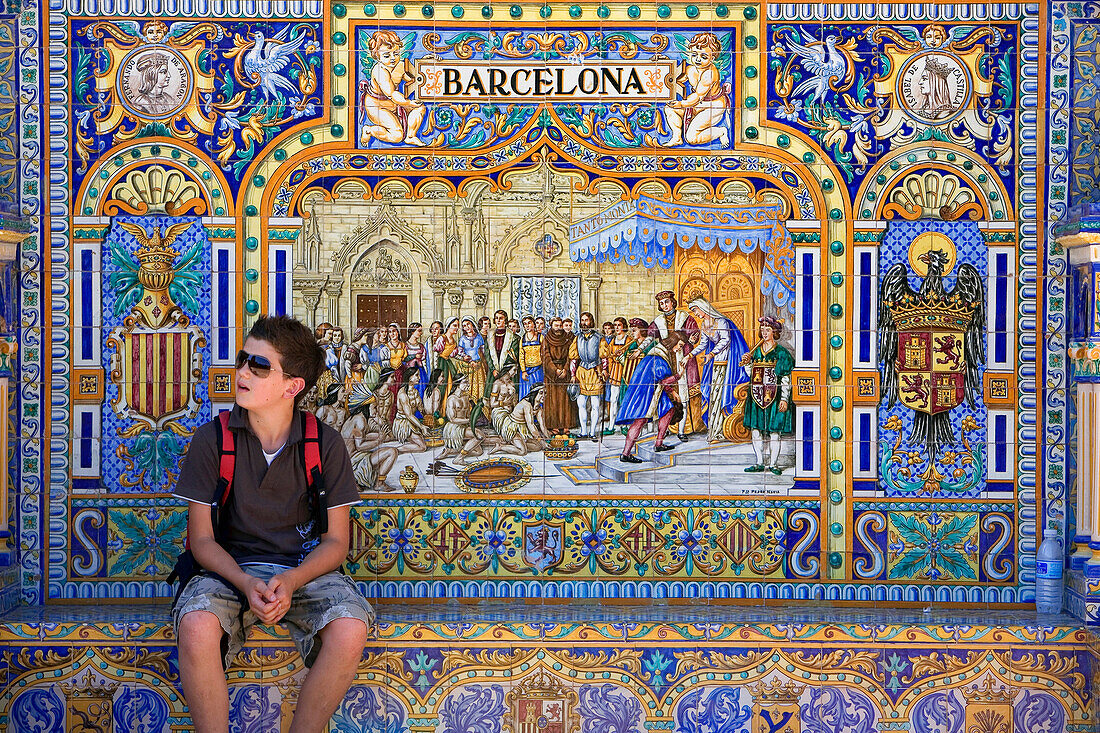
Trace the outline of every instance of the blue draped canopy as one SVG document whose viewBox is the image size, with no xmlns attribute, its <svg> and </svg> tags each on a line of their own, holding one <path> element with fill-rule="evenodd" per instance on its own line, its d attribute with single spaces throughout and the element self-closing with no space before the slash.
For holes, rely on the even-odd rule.
<svg viewBox="0 0 1100 733">
<path fill-rule="evenodd" d="M 595 215 L 570 226 L 570 258 L 577 263 L 590 261 L 672 268 L 676 246 L 686 250 L 695 247 L 707 251 L 717 248 L 723 252 L 739 251 L 747 254 L 759 249 L 764 252 L 763 290 L 779 308 L 792 308 L 794 288 L 794 251 L 790 234 L 778 219 L 782 214 L 782 205 L 744 205 L 716 204 L 698 205 L 668 202 L 644 196 L 634 200 L 617 202 Z"/>
</svg>

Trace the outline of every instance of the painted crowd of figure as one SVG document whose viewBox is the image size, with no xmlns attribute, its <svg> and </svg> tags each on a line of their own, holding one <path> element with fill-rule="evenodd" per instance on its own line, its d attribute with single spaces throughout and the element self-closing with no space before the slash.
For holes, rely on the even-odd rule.
<svg viewBox="0 0 1100 733">
<path fill-rule="evenodd" d="M 790 351 L 778 343 L 783 324 L 772 316 L 759 319 L 759 343 L 751 349 L 737 326 L 702 297 L 691 301 L 683 311 L 670 290 L 656 294 L 658 311 L 653 320 L 617 317 L 598 326 L 593 314 L 583 311 L 575 325 L 571 318 L 515 317 L 500 309 L 490 317 L 456 317 L 424 327 L 421 323 L 357 329 L 349 343 L 340 328 L 324 322 L 315 328 L 328 368 L 308 398 L 307 407 L 341 432 L 350 449 L 358 481 L 362 487 L 386 490 L 386 476 L 400 455 L 440 449 L 436 460 L 465 465 L 487 453 L 522 455 L 545 450 L 566 437 L 597 442 L 619 431 L 627 437 L 619 461 L 641 463 L 633 448 L 646 429 L 655 430 L 655 451 L 673 450 L 665 440 L 673 430 L 681 443 L 700 433 L 711 443 L 729 440 L 736 407 L 740 426 L 750 435 L 757 460 L 745 471 L 782 473 L 779 463 L 783 437 L 794 431 L 791 374 L 795 362 Z"/>
</svg>

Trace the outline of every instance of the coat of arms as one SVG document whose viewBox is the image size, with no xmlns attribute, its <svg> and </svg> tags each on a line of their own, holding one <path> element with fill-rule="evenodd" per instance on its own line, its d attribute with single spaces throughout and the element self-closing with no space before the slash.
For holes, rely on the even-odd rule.
<svg viewBox="0 0 1100 733">
<path fill-rule="evenodd" d="M 775 363 L 753 363 L 751 367 L 750 384 L 750 394 L 753 402 L 764 410 L 773 403 L 778 393 L 779 382 L 775 372 Z"/>
<path fill-rule="evenodd" d="M 772 733 L 801 733 L 802 729 L 800 711 L 799 699 L 805 687 L 791 682 L 782 682 L 778 680 L 772 682 L 762 682 L 749 688 L 753 698 L 751 730 Z"/>
<path fill-rule="evenodd" d="M 510 709 L 510 719 L 503 725 L 506 733 L 574 733 L 580 727 L 580 714 L 577 708 L 577 692 L 540 667 L 535 673 L 525 678 L 505 697 Z"/>
<path fill-rule="evenodd" d="M 929 463 L 933 465 L 938 452 L 956 441 L 948 413 L 965 401 L 972 407 L 981 389 L 980 368 L 984 363 L 984 289 L 979 272 L 970 264 L 960 264 L 953 289 L 944 289 L 943 276 L 953 265 L 954 249 L 945 236 L 922 239 L 927 245 L 911 247 L 910 258 L 924 277 L 918 292 L 908 284 L 908 269 L 904 263 L 897 263 L 887 271 L 881 285 L 879 309 L 880 357 L 883 368 L 881 402 L 890 408 L 898 401 L 915 411 L 909 443 L 926 448 Z"/>
<path fill-rule="evenodd" d="M 120 269 L 110 274 L 109 283 L 115 294 L 114 312 L 120 316 L 126 313 L 121 326 L 112 330 L 105 345 L 114 351 L 110 360 L 109 378 L 117 387 L 117 394 L 109 403 L 118 416 L 129 423 L 118 430 L 122 439 L 138 438 L 132 454 L 127 446 L 120 447 L 120 457 L 139 470 L 136 477 L 123 475 L 119 481 L 125 485 L 137 485 L 148 470 L 153 470 L 155 480 L 164 476 L 160 463 L 178 448 L 176 437 L 191 434 L 179 421 L 197 413 L 196 384 L 202 373 L 201 348 L 207 343 L 199 327 L 192 324 L 180 303 L 193 312 L 198 312 L 196 293 L 201 277 L 193 271 L 201 255 L 204 238 L 198 237 L 182 257 L 172 245 L 198 222 L 191 220 L 180 221 L 166 217 L 147 217 L 126 221 L 116 220 L 117 230 L 110 240 L 112 264 Z M 133 256 L 121 243 L 120 230 L 131 235 L 139 245 Z"/>
<path fill-rule="evenodd" d="M 525 523 L 523 527 L 523 556 L 526 563 L 541 572 L 556 566 L 563 560 L 563 524 L 540 521 L 532 523 Z"/>
</svg>

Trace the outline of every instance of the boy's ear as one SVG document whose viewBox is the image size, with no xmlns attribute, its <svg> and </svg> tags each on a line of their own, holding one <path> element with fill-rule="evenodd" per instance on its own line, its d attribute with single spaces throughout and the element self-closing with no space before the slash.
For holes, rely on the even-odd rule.
<svg viewBox="0 0 1100 733">
<path fill-rule="evenodd" d="M 299 377 L 293 377 L 284 392 L 284 397 L 292 399 L 305 390 L 305 382 L 303 378 Z"/>
</svg>

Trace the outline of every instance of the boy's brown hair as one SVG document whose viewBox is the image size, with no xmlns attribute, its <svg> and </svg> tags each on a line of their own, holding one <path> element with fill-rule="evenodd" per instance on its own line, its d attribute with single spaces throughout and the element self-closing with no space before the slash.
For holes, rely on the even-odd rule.
<svg viewBox="0 0 1100 733">
<path fill-rule="evenodd" d="M 248 335 L 253 338 L 267 342 L 279 353 L 282 370 L 287 376 L 300 377 L 305 381 L 305 388 L 295 396 L 295 407 L 297 407 L 304 396 L 316 383 L 324 369 L 325 353 L 317 342 L 314 333 L 297 319 L 286 315 L 278 316 L 261 316 L 253 325 Z"/>
</svg>

